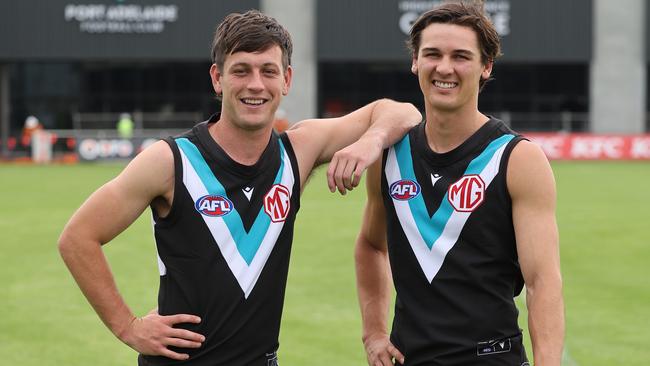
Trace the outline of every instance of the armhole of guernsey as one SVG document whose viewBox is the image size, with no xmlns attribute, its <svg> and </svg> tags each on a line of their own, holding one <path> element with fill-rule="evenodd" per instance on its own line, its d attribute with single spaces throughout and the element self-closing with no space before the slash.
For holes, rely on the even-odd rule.
<svg viewBox="0 0 650 366">
<path fill-rule="evenodd" d="M 384 196 L 388 194 L 387 180 L 384 172 L 385 172 L 389 152 L 393 147 L 394 145 L 383 150 L 381 158 L 381 163 L 380 178 L 379 182 L 380 186 L 380 192 L 382 197 L 386 197 Z M 386 203 L 384 199 L 381 200 L 385 207 Z"/>
<path fill-rule="evenodd" d="M 178 147 L 172 137 L 167 138 L 163 139 L 168 145 L 172 151 L 174 164 L 174 189 L 170 211 L 168 213 L 165 217 L 159 217 L 152 207 L 150 207 L 152 214 L 152 229 L 154 238 L 154 242 L 156 246 L 157 261 L 160 277 L 165 276 L 167 272 L 166 266 L 160 256 L 156 239 L 156 226 L 168 226 L 174 223 L 177 216 L 176 202 L 178 202 L 179 188 L 179 178 L 182 183 L 182 167 Z"/>
<path fill-rule="evenodd" d="M 154 224 L 156 225 L 167 226 L 173 224 L 178 215 L 176 206 L 179 201 L 178 197 L 180 193 L 179 193 L 182 186 L 182 176 L 183 172 L 182 163 L 178 146 L 173 138 L 170 137 L 163 139 L 168 145 L 172 151 L 174 164 L 174 182 L 172 202 L 170 210 L 165 217 L 159 217 L 151 207 Z"/>
<path fill-rule="evenodd" d="M 290 160 L 294 177 L 294 185 L 292 188 L 292 198 L 295 203 L 295 212 L 297 213 L 299 209 L 300 205 L 300 196 L 301 188 L 300 186 L 301 182 L 297 160 L 293 149 L 290 140 L 285 132 L 279 135 L 280 141 L 283 145 L 288 156 Z"/>
<path fill-rule="evenodd" d="M 499 169 L 502 173 L 501 176 L 503 180 L 503 184 L 500 186 L 504 189 L 503 195 L 506 199 L 509 205 L 511 205 L 511 199 L 507 183 L 507 179 L 509 159 L 512 152 L 516 145 L 523 140 L 530 141 L 521 135 L 516 135 L 508 144 L 504 150 L 502 158 L 500 164 Z"/>
</svg>

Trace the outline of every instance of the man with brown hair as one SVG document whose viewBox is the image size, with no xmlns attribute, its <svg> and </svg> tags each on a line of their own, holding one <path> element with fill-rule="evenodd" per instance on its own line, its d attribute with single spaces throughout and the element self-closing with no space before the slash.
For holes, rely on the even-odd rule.
<svg viewBox="0 0 650 366">
<path fill-rule="evenodd" d="M 555 205 L 556 193 L 552 171 L 541 149 L 505 126 L 503 122 L 485 115 L 478 110 L 478 92 L 491 75 L 493 63 L 500 53 L 498 34 L 478 6 L 450 2 L 425 13 L 413 25 L 408 43 L 412 53 L 412 72 L 417 76 L 426 107 L 426 119 L 399 142 L 384 152 L 384 156 L 368 168 L 367 179 L 368 198 L 355 252 L 358 288 L 363 324 L 363 338 L 369 365 L 393 365 L 393 359 L 403 365 L 500 365 L 528 365 L 513 297 L 519 295 L 525 282 L 535 365 L 559 366 L 563 347 L 564 324 Z M 397 294 L 392 332 L 388 337 L 386 321 L 390 298 L 390 268 Z"/>
<path fill-rule="evenodd" d="M 182 135 L 158 142 L 138 155 L 120 175 L 96 191 L 71 218 L 59 240 L 59 250 L 79 286 L 106 326 L 122 341 L 140 353 L 138 365 L 255 365 L 277 365 L 278 338 L 295 216 L 300 204 L 300 194 L 315 167 L 331 160 L 328 176 L 329 187 L 344 193 L 358 184 L 362 172 L 381 152 L 422 119 L 413 105 L 380 100 L 340 118 L 307 120 L 280 136 L 273 132 L 274 116 L 283 96 L 289 92 L 292 78 L 291 58 L 292 44 L 288 32 L 273 19 L 257 11 L 242 14 L 229 14 L 219 26 L 214 37 L 210 75 L 215 92 L 222 99 L 221 112 Z M 135 316 L 120 295 L 101 248 L 129 226 L 147 207 L 151 206 L 160 274 L 160 286 L 157 311 L 142 317 Z"/>
</svg>

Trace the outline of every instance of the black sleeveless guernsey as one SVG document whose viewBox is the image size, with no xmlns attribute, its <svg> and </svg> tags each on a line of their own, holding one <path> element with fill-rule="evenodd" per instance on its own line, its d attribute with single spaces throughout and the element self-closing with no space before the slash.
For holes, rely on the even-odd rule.
<svg viewBox="0 0 650 366">
<path fill-rule="evenodd" d="M 524 283 L 518 262 L 511 210 L 511 202 L 506 184 L 506 171 L 508 159 L 513 148 L 522 138 L 498 120 L 491 119 L 461 145 L 450 152 L 437 154 L 430 149 L 426 139 L 424 122 L 414 128 L 399 142 L 385 152 L 381 188 L 387 215 L 387 232 L 389 256 L 397 295 L 391 340 L 405 354 L 405 365 L 463 365 L 527 365 L 513 297 L 519 294 Z"/>
<path fill-rule="evenodd" d="M 208 132 L 208 124 L 219 119 L 217 115 L 210 120 L 199 124 L 181 136 L 166 140 L 173 152 L 175 169 L 174 197 L 170 213 L 164 218 L 154 216 L 154 231 L 159 259 L 160 279 L 158 310 L 161 315 L 184 313 L 201 316 L 201 324 L 182 324 L 179 326 L 202 334 L 207 338 L 200 349 L 170 349 L 190 354 L 190 360 L 181 362 L 162 357 L 138 356 L 139 365 L 190 365 L 195 366 L 236 365 L 254 365 L 265 366 L 277 364 L 278 338 L 286 284 L 295 216 L 299 208 L 300 186 L 299 172 L 293 149 L 287 136 L 273 133 L 265 150 L 256 164 L 248 167 L 235 162 L 218 146 Z"/>
</svg>

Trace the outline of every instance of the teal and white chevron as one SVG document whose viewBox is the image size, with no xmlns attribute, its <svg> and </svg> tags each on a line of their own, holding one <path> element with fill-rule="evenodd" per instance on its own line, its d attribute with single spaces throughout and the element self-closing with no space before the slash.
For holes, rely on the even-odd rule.
<svg viewBox="0 0 650 366">
<path fill-rule="evenodd" d="M 270 218 L 264 211 L 262 206 L 249 232 L 245 230 L 239 213 L 234 209 L 226 215 L 219 217 L 200 215 L 204 220 L 230 269 L 235 277 L 244 293 L 244 297 L 248 298 L 257 281 L 284 226 L 284 222 L 272 222 Z M 183 170 L 183 182 L 194 202 L 206 195 L 218 195 L 227 197 L 225 189 L 212 172 L 196 146 L 186 138 L 180 138 L 175 140 L 179 147 Z M 274 184 L 283 184 L 291 193 L 294 183 L 294 176 L 290 160 L 280 139 L 281 164 L 276 175 Z"/>
<path fill-rule="evenodd" d="M 407 201 L 392 199 L 400 223 L 414 253 L 427 279 L 431 283 L 441 267 L 447 254 L 455 244 L 471 212 L 457 212 L 444 195 L 438 209 L 433 216 L 429 216 L 422 193 Z M 507 134 L 492 141 L 479 156 L 472 160 L 463 175 L 478 174 L 484 182 L 486 190 L 498 172 L 501 158 L 507 144 L 515 136 Z M 388 186 L 397 181 L 404 179 L 417 181 L 414 173 L 409 136 L 407 135 L 398 143 L 389 149 L 385 170 Z"/>
</svg>

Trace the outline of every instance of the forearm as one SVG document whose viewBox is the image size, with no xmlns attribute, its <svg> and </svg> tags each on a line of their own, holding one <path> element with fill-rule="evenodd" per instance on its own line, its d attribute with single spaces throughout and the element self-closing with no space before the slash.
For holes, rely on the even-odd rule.
<svg viewBox="0 0 650 366">
<path fill-rule="evenodd" d="M 83 242 L 73 239 L 65 233 L 59 241 L 59 251 L 66 265 L 83 293 L 100 318 L 113 334 L 123 341 L 123 335 L 135 317 L 124 301 L 119 293 L 108 264 L 104 255 L 100 244 L 87 241 Z"/>
<path fill-rule="evenodd" d="M 544 282 L 539 280 L 533 285 L 527 285 L 527 300 L 529 329 L 533 348 L 534 364 L 537 366 L 560 366 L 564 341 L 565 324 L 564 321 L 564 309 L 561 286 L 561 281 L 559 277 L 554 280 L 546 279 Z"/>
<path fill-rule="evenodd" d="M 410 103 L 401 103 L 388 99 L 384 99 L 377 102 L 373 107 L 370 121 L 370 125 L 366 132 L 362 135 L 361 139 L 369 139 L 376 142 L 383 149 L 387 148 L 397 142 L 412 128 L 422 121 L 422 117 L 419 111 Z"/>
<path fill-rule="evenodd" d="M 388 262 L 386 253 L 376 249 L 369 245 L 363 243 L 363 239 L 358 239 L 355 251 L 355 257 L 357 280 L 358 295 L 362 319 L 363 332 L 362 336 L 364 341 L 374 334 L 387 334 L 387 323 L 388 311 L 390 304 L 390 278 Z"/>
</svg>

